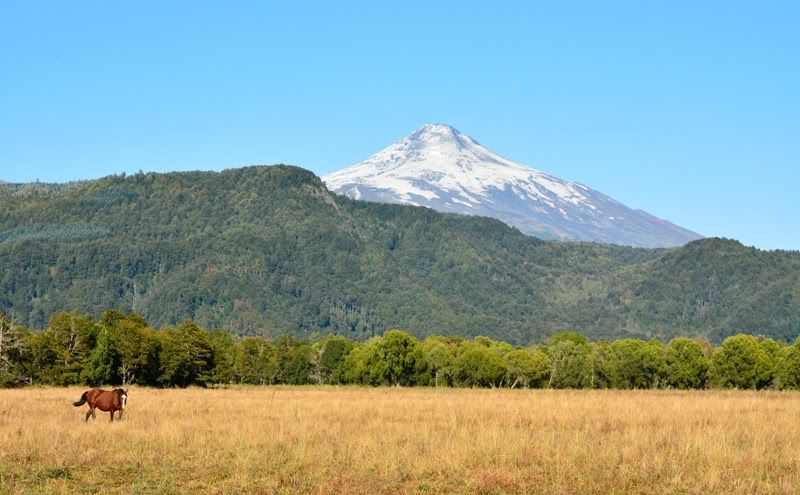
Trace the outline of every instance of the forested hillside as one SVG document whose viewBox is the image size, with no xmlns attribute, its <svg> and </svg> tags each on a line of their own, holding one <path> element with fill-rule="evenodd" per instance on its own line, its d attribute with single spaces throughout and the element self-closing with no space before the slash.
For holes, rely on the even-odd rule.
<svg viewBox="0 0 800 495">
<path fill-rule="evenodd" d="M 602 245 L 547 242 L 526 236 L 496 220 L 441 214 L 425 208 L 358 202 L 330 193 L 316 176 L 294 166 L 240 168 L 223 171 L 117 176 L 72 184 L 0 184 L 0 309 L 21 324 L 42 329 L 51 315 L 62 310 L 99 315 L 108 307 L 141 314 L 158 327 L 190 318 L 204 326 L 222 328 L 235 334 L 271 336 L 289 333 L 299 337 L 332 333 L 360 340 L 397 326 L 422 337 L 433 334 L 487 335 L 517 344 L 538 342 L 559 329 L 574 328 L 595 339 L 631 336 L 668 339 L 681 334 L 702 335 L 715 342 L 742 331 L 792 341 L 800 332 L 800 252 L 762 252 L 729 240 L 705 239 L 674 250 L 648 250 Z"/>
</svg>

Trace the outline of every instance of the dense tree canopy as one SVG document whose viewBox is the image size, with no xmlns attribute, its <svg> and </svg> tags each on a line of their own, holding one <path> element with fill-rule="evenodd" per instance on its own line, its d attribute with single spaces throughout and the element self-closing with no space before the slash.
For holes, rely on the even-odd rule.
<svg viewBox="0 0 800 495">
<path fill-rule="evenodd" d="M 142 314 L 153 324 L 165 327 L 190 319 L 205 327 L 224 328 L 232 334 L 272 337 L 288 333 L 302 340 L 333 333 L 360 342 L 397 326 L 420 338 L 435 334 L 487 335 L 518 345 L 536 344 L 562 328 L 574 328 L 594 339 L 632 338 L 669 340 L 680 335 L 702 335 L 715 344 L 739 332 L 753 332 L 790 343 L 800 334 L 800 252 L 759 251 L 729 240 L 705 239 L 678 249 L 658 250 L 540 241 L 490 219 L 441 214 L 425 208 L 354 201 L 330 193 L 316 176 L 294 166 L 240 168 L 225 171 L 124 175 L 68 184 L 0 184 L 0 310 L 28 328 L 45 329 L 52 316 L 65 309 L 100 316 L 106 308 Z M 43 360 L 65 339 L 74 339 L 63 357 L 62 383 L 85 379 L 71 370 L 85 356 L 85 346 L 135 336 L 137 322 L 116 333 L 84 335 L 77 321 L 74 331 L 62 327 L 52 342 L 36 341 L 30 351 Z M 577 356 L 588 368 L 564 370 L 559 360 L 554 384 L 581 387 L 594 358 Z M 130 360 L 132 348 L 116 356 L 135 377 L 148 372 Z M 95 368 L 96 378 L 108 376 L 109 371 Z"/>
<path fill-rule="evenodd" d="M 710 351 L 697 341 L 686 337 L 679 337 L 672 340 L 667 346 L 665 353 L 665 382 L 668 386 L 681 389 L 704 388 L 707 382 L 710 363 L 709 357 Z"/>
<path fill-rule="evenodd" d="M 751 389 L 800 389 L 800 341 L 789 345 L 766 338 L 742 334 L 727 338 L 720 347 L 686 337 L 678 337 L 667 343 L 634 339 L 593 342 L 575 331 L 556 332 L 546 344 L 518 347 L 483 336 L 471 338 L 432 335 L 421 341 L 409 333 L 395 329 L 361 343 L 336 335 L 320 336 L 312 340 L 298 340 L 288 334 L 272 339 L 251 336 L 235 337 L 222 330 L 203 328 L 191 320 L 154 330 L 142 316 L 109 310 L 96 320 L 89 316 L 66 313 L 55 314 L 44 331 L 32 332 L 0 313 L 0 386 L 9 387 L 36 384 L 65 385 L 111 385 L 133 383 L 160 387 L 215 386 L 234 384 L 356 384 L 378 386 L 435 386 L 542 388 L 664 388 L 697 389 L 712 387 Z"/>
<path fill-rule="evenodd" d="M 739 334 L 725 339 L 720 348 L 715 350 L 712 357 L 713 375 L 718 386 L 748 389 L 764 388 L 770 384 L 774 367 L 769 355 L 754 336 Z"/>
</svg>

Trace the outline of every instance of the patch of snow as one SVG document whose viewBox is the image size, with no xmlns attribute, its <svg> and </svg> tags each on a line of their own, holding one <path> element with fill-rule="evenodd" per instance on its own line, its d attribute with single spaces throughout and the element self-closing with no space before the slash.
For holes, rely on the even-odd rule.
<svg viewBox="0 0 800 495">
<path fill-rule="evenodd" d="M 641 212 L 634 211 L 611 198 L 578 183 L 563 180 L 498 155 L 468 136 L 445 124 L 426 124 L 418 130 L 358 163 L 322 177 L 329 189 L 359 199 L 370 197 L 373 189 L 383 201 L 425 206 L 464 213 L 492 216 L 525 230 L 536 232 L 548 229 L 558 237 L 613 242 L 619 237 L 623 243 L 630 243 L 628 236 L 652 236 L 638 245 L 678 245 L 701 236 Z M 605 234 L 601 229 L 615 229 Z M 606 217 L 614 223 L 608 224 Z"/>
<path fill-rule="evenodd" d="M 362 195 L 360 190 L 356 187 L 352 187 L 347 191 L 346 195 L 356 200 L 361 199 Z"/>
</svg>

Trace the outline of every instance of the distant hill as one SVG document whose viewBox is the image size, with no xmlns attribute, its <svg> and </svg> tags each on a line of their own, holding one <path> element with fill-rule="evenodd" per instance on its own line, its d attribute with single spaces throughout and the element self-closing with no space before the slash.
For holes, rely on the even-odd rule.
<svg viewBox="0 0 800 495">
<path fill-rule="evenodd" d="M 493 152 L 470 137 L 445 124 L 426 124 L 415 132 L 361 162 L 323 177 L 323 181 L 334 191 L 355 199 L 382 202 L 427 206 L 439 211 L 496 218 L 529 234 L 545 239 L 576 240 L 644 247 L 678 247 L 703 236 L 639 210 L 634 210 L 603 194 L 584 185 L 564 180 L 507 159 Z"/>
<path fill-rule="evenodd" d="M 702 334 L 714 341 L 741 331 L 793 340 L 800 332 L 800 252 L 760 251 L 729 240 L 705 239 L 671 250 L 541 241 L 491 219 L 438 213 L 427 208 L 356 201 L 329 192 L 319 178 L 293 166 L 259 166 L 215 172 L 140 174 L 65 184 L 5 184 L 0 190 L 0 310 L 24 324 L 42 328 L 51 314 L 62 310 L 98 313 L 107 308 L 136 311 L 158 326 L 191 317 L 206 326 L 221 327 L 238 334 L 275 335 L 286 332 L 299 336 L 332 332 L 362 339 L 391 327 L 401 327 L 421 336 L 431 333 L 483 334 L 521 344 L 537 341 L 559 329 L 574 328 L 596 339 L 629 336 L 668 338 L 681 334 Z"/>
</svg>

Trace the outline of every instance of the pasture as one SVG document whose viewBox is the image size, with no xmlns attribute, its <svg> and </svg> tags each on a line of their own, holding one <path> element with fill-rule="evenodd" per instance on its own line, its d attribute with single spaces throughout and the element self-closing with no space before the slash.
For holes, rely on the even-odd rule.
<svg viewBox="0 0 800 495">
<path fill-rule="evenodd" d="M 215 389 L 130 389 L 125 419 L 110 424 L 107 413 L 98 412 L 97 420 L 84 424 L 85 407 L 72 407 L 85 388 L 38 388 L 0 390 L 0 493 L 188 493 L 499 494 L 792 494 L 800 492 L 800 394 L 794 392 L 692 391 L 587 391 L 321 387 L 310 386 Z"/>
</svg>

